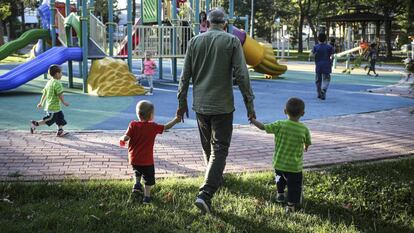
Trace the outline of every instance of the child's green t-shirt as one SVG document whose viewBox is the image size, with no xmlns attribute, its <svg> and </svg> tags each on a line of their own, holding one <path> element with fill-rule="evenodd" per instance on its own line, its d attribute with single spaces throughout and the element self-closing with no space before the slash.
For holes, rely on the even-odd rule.
<svg viewBox="0 0 414 233">
<path fill-rule="evenodd" d="M 43 93 L 45 96 L 44 110 L 47 111 L 53 112 L 57 112 L 61 111 L 61 107 L 60 102 L 59 95 L 63 93 L 63 87 L 60 81 L 52 78 L 52 79 L 48 81 L 43 90 Z"/>
<path fill-rule="evenodd" d="M 282 120 L 272 123 L 268 124 L 264 124 L 266 133 L 271 133 L 275 135 L 275 151 L 273 157 L 273 167 L 278 170 L 282 171 L 291 172 L 301 172 L 303 168 L 303 157 L 304 145 L 311 145 L 311 141 L 310 132 L 308 128 L 302 123 L 289 120 Z"/>
</svg>

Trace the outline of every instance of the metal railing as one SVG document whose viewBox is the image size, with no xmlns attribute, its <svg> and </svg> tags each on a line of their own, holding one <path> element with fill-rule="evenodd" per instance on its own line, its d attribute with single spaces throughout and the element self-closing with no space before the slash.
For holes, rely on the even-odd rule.
<svg viewBox="0 0 414 233">
<path fill-rule="evenodd" d="M 133 51 L 133 58 L 144 58 L 144 53 L 147 51 L 151 52 L 152 56 L 155 58 L 171 58 L 175 57 L 180 58 L 184 57 L 187 49 L 188 42 L 192 36 L 192 30 L 190 26 L 144 26 L 140 25 L 136 27 L 139 43 Z M 174 38 L 174 32 L 175 31 L 176 35 Z"/>
<path fill-rule="evenodd" d="M 120 50 L 127 44 L 127 26 L 119 25 L 115 25 L 114 29 L 113 38 L 114 42 L 113 43 L 113 53 L 115 56 L 119 54 Z"/>
<path fill-rule="evenodd" d="M 222 7 L 223 5 L 223 1 L 221 0 L 210 0 L 209 3 L 210 3 L 209 5 L 209 9 L 212 9 L 216 7 Z M 199 5 L 200 3 L 200 12 L 203 11 L 205 11 L 206 7 L 206 0 L 200 0 Z"/>
<path fill-rule="evenodd" d="M 127 45 L 128 40 L 127 35 L 127 26 L 120 25 L 116 25 L 118 26 L 115 26 L 114 31 L 113 38 L 114 36 L 114 55 L 118 55 L 120 51 L 126 47 Z M 138 30 L 137 27 L 138 27 L 140 22 L 139 18 L 136 18 L 136 21 L 132 29 L 133 32 L 132 35 L 134 39 L 134 32 L 135 34 Z"/>
<path fill-rule="evenodd" d="M 195 6 L 195 1 L 198 1 L 196 0 L 190 0 L 184 4 L 184 6 L 182 10 L 184 11 L 182 15 L 178 17 L 178 21 L 187 21 L 193 29 L 198 25 L 198 22 L 195 22 L 195 15 L 196 11 Z M 224 1 L 220 0 L 210 0 L 209 3 L 209 8 L 210 10 L 216 7 L 222 7 Z M 197 12 L 205 11 L 206 7 L 206 0 L 199 0 L 199 11 Z M 172 22 L 173 25 L 179 25 L 179 23 Z"/>
<path fill-rule="evenodd" d="M 66 33 L 64 21 L 65 19 L 63 15 L 58 11 L 56 11 L 56 32 L 58 35 L 58 39 L 62 45 L 67 46 Z"/>
<path fill-rule="evenodd" d="M 89 21 L 90 36 L 91 40 L 105 53 L 107 53 L 108 46 L 107 43 L 107 34 L 106 27 L 97 17 L 92 14 L 90 14 L 90 23 Z"/>
</svg>

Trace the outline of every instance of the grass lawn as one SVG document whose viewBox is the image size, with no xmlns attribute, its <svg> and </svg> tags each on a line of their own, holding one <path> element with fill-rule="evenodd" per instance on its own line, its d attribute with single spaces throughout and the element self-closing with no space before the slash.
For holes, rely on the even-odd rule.
<svg viewBox="0 0 414 233">
<path fill-rule="evenodd" d="M 283 207 L 275 202 L 275 188 L 272 172 L 234 175 L 226 174 L 224 185 L 216 195 L 213 203 L 214 215 L 201 216 L 193 205 L 194 197 L 203 178 L 177 178 L 159 179 L 154 189 L 154 200 L 152 205 L 142 205 L 136 197 L 130 195 L 132 181 L 94 181 L 84 182 L 71 180 L 55 183 L 0 183 L 0 232 L 293 232 L 396 232 L 405 233 L 414 231 L 414 157 L 397 160 L 360 165 L 346 165 L 318 171 L 309 171 L 304 174 L 305 198 L 302 210 L 293 214 L 285 215 Z"/>
</svg>

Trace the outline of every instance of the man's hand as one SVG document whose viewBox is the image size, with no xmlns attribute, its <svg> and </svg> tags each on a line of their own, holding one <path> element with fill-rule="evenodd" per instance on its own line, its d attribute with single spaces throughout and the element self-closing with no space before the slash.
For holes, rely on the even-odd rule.
<svg viewBox="0 0 414 233">
<path fill-rule="evenodd" d="M 176 116 L 181 119 L 181 120 L 184 124 L 184 114 L 186 114 L 187 118 L 189 117 L 188 108 L 186 104 L 184 107 L 178 108 L 176 112 Z"/>
<path fill-rule="evenodd" d="M 69 106 L 69 103 L 65 102 L 62 103 L 66 106 Z"/>
</svg>

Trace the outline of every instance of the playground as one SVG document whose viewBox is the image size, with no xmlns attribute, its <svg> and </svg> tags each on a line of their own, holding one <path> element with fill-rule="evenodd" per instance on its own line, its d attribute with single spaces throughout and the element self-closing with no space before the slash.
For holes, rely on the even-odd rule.
<svg viewBox="0 0 414 233">
<path fill-rule="evenodd" d="M 367 54 L 372 41 L 362 40 L 353 44 L 355 33 L 348 24 L 349 18 L 328 17 L 327 35 L 337 22 L 343 47 L 332 56 L 331 82 L 325 100 L 318 98 L 315 88 L 315 61 L 298 61 L 290 56 L 289 33 L 283 25 L 276 25 L 276 40 L 273 45 L 250 35 L 248 15 L 235 15 L 233 0 L 228 2 L 228 31 L 240 40 L 248 67 L 257 119 L 265 123 L 287 118 L 284 111 L 286 101 L 295 95 L 305 102 L 305 114 L 301 119 L 312 132 L 312 146 L 303 156 L 305 201 L 302 210 L 289 216 L 274 199 L 275 189 L 272 162 L 275 144 L 273 135 L 263 133 L 249 124 L 244 102 L 237 85 L 233 85 L 235 106 L 233 135 L 227 159 L 223 186 L 217 193 L 214 205 L 215 214 L 201 217 L 193 206 L 193 199 L 206 167 L 203 159 L 195 111 L 189 110 L 189 117 L 158 137 L 154 146 L 155 174 L 157 179 L 152 204 L 146 206 L 131 194 L 132 170 L 128 162 L 127 149 L 120 147 L 119 140 L 132 120 L 136 120 L 136 104 L 141 100 L 149 100 L 155 105 L 155 122 L 165 124 L 175 116 L 178 104 L 177 92 L 188 41 L 201 32 L 202 14 L 219 5 L 219 1 L 210 0 L 164 1 L 142 1 L 139 17 L 132 13 L 132 0 L 126 3 L 127 16 L 126 31 L 115 22 L 112 0 L 108 1 L 108 22 L 94 14 L 95 1 L 68 1 L 42 0 L 37 9 L 41 22 L 38 28 L 28 30 L 0 47 L 0 209 L 0 232 L 66 232 L 131 232 L 137 221 L 142 232 L 373 232 L 414 232 L 412 172 L 414 148 L 414 100 L 411 87 L 405 95 L 393 88 L 410 79 L 402 65 L 377 64 L 377 76 L 368 76 L 364 69 L 365 61 L 357 64 Z M 62 108 L 67 122 L 65 137 L 56 137 L 55 127 L 40 126 L 31 134 L 29 121 L 41 119 L 45 111 L 37 108 L 43 89 L 50 78 L 47 72 L 52 64 L 61 64 L 65 101 L 71 105 Z M 146 51 L 150 52 L 157 68 L 154 77 L 153 95 L 146 95 L 149 89 L 146 81 L 138 83 L 136 77 L 141 75 Z M 26 60 L 20 63 L 1 63 L 22 49 L 30 51 Z M 187 106 L 192 107 L 192 88 L 190 84 Z M 409 55 L 414 59 L 414 48 Z"/>
<path fill-rule="evenodd" d="M 378 88 L 397 83 L 401 77 L 400 73 L 389 71 L 381 71 L 381 78 L 369 78 L 361 71 L 356 71 L 351 75 L 338 72 L 332 75 L 333 80 L 327 100 L 323 102 L 315 98 L 313 74 L 313 64 L 292 64 L 292 69 L 288 70 L 281 78 L 272 80 L 262 79 L 260 73 L 251 72 L 253 89 L 255 93 L 255 105 L 258 117 L 267 123 L 284 117 L 283 111 L 284 104 L 289 97 L 295 95 L 305 100 L 307 110 L 304 119 L 321 119 L 329 117 L 386 110 L 414 105 L 414 100 L 390 94 L 389 95 L 370 93 L 368 89 Z M 63 109 L 68 120 L 67 130 L 125 130 L 131 119 L 136 119 L 135 106 L 138 100 L 147 99 L 153 102 L 156 107 L 156 121 L 165 122 L 174 115 L 177 107 L 176 92 L 178 84 L 173 81 L 171 76 L 165 75 L 162 81 L 156 78 L 154 96 L 142 96 L 97 97 L 84 94 L 78 89 L 65 89 L 65 96 L 71 106 Z M 12 91 L 1 93 L 0 103 L 3 109 L 13 109 L 13 111 L 7 111 L 0 115 L 0 128 L 14 130 L 28 130 L 28 121 L 42 117 L 43 111 L 35 107 L 40 98 L 42 89 L 47 80 L 38 78 Z M 234 123 L 240 125 L 247 125 L 248 123 L 242 99 L 235 86 L 236 94 L 236 110 Z M 196 127 L 195 115 L 193 112 L 185 122 L 175 127 L 186 128 Z M 164 72 L 168 74 L 170 69 L 168 61 L 164 65 Z M 82 86 L 82 80 L 74 78 L 74 85 Z M 11 65 L 0 65 L 0 72 L 4 72 L 4 67 L 11 67 Z M 62 82 L 67 84 L 67 77 L 63 77 Z M 140 70 L 133 70 L 134 73 L 140 73 Z M 46 126 L 40 130 L 49 130 Z"/>
</svg>

